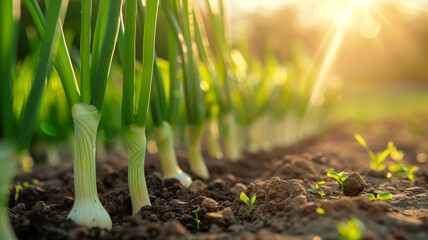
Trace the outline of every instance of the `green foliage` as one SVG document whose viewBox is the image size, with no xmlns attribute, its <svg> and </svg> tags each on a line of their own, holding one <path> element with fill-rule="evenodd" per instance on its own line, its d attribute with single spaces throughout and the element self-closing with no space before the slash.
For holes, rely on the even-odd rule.
<svg viewBox="0 0 428 240">
<path fill-rule="evenodd" d="M 192 212 L 195 214 L 195 220 L 197 224 L 197 230 L 201 229 L 200 228 L 200 220 L 197 213 L 200 209 L 201 208 L 198 208 Z"/>
<path fill-rule="evenodd" d="M 22 189 L 23 188 L 21 184 L 18 182 L 15 186 L 15 198 L 14 196 L 15 203 L 17 202 L 19 198 L 20 192 Z"/>
<path fill-rule="evenodd" d="M 34 80 L 31 87 L 30 94 L 26 103 L 20 124 L 17 145 L 17 152 L 21 152 L 29 146 L 35 128 L 37 115 L 40 108 L 40 104 L 43 92 L 46 85 L 46 78 L 49 74 L 52 68 L 52 60 L 56 52 L 56 48 L 58 40 L 57 28 L 58 24 L 58 18 L 62 19 L 61 10 L 62 1 L 51 1 L 49 4 L 49 10 L 46 15 L 45 33 L 42 40 L 39 58 L 34 75 Z"/>
<path fill-rule="evenodd" d="M 386 167 L 386 165 L 382 163 L 386 158 L 389 155 L 393 160 L 397 161 L 401 161 L 404 156 L 404 152 L 397 149 L 393 142 L 389 140 L 387 147 L 384 151 L 374 154 L 368 146 L 366 142 L 359 134 L 355 134 L 355 138 L 360 144 L 368 153 L 371 159 L 370 168 L 377 170 L 384 170 Z M 402 164 L 403 163 L 398 163 L 388 167 L 389 171 L 397 174 L 397 176 L 401 178 L 405 177 L 412 181 L 415 179 L 414 172 L 418 170 L 417 166 Z M 388 179 L 392 175 L 388 172 Z"/>
<path fill-rule="evenodd" d="M 19 199 L 20 193 L 23 189 L 24 188 L 28 187 L 31 184 L 27 181 L 24 181 L 22 184 L 19 182 L 16 183 L 15 188 L 15 197 L 14 195 L 15 205 Z M 32 185 L 36 185 L 39 184 L 39 180 L 35 178 L 33 178 L 31 182 Z"/>
<path fill-rule="evenodd" d="M 326 210 L 320 207 L 319 206 L 316 210 L 317 213 L 321 215 L 326 216 L 327 214 L 327 212 L 325 211 Z"/>
<path fill-rule="evenodd" d="M 368 146 L 366 142 L 363 137 L 362 137 L 357 133 L 356 132 L 355 137 L 362 147 L 366 150 L 369 155 L 371 160 L 370 163 L 370 168 L 381 171 L 385 169 L 386 165 L 382 163 L 386 158 L 390 155 L 392 159 L 398 161 L 404 158 L 404 154 L 402 151 L 398 151 L 393 142 L 389 141 L 386 149 L 382 151 L 375 154 L 373 152 Z"/>
<path fill-rule="evenodd" d="M 348 173 L 346 172 L 342 172 L 338 173 L 331 171 L 327 173 L 328 178 L 329 177 L 337 180 L 339 184 L 341 189 L 341 192 L 343 195 L 344 191 L 343 186 L 343 182 L 345 181 L 348 176 Z"/>
<path fill-rule="evenodd" d="M 366 228 L 363 222 L 356 218 L 352 218 L 347 221 L 342 221 L 337 224 L 337 229 L 340 235 L 340 239 L 343 240 L 357 240 L 361 238 L 366 229 Z"/>
<path fill-rule="evenodd" d="M 398 161 L 402 160 L 404 156 L 404 152 L 403 151 L 399 151 L 393 143 L 394 142 L 390 141 L 388 143 L 388 148 L 390 151 L 390 156 L 393 160 Z"/>
<path fill-rule="evenodd" d="M 388 147 L 383 151 L 379 152 L 376 154 L 369 148 L 366 142 L 363 138 L 363 137 L 357 133 L 354 135 L 356 139 L 369 155 L 371 160 L 370 165 L 371 168 L 375 170 L 384 170 L 386 167 L 386 165 L 382 163 L 390 153 L 391 151 L 391 146 L 393 146 L 393 143 L 391 142 L 388 143 Z"/>
<path fill-rule="evenodd" d="M 382 200 L 387 200 L 391 199 L 393 195 L 391 193 L 387 192 L 383 192 L 378 194 L 377 195 L 377 199 Z"/>
<path fill-rule="evenodd" d="M 397 174 L 398 177 L 403 178 L 407 178 L 412 181 L 416 180 L 415 179 L 414 172 L 418 170 L 418 167 L 412 165 L 408 165 L 400 163 L 398 163 L 388 167 L 388 170 L 392 172 Z"/>
<path fill-rule="evenodd" d="M 325 193 L 322 191 L 321 186 L 326 183 L 325 181 L 321 181 L 316 184 L 316 189 L 309 189 L 308 191 L 313 194 L 319 194 L 324 201 L 325 197 Z"/>
<path fill-rule="evenodd" d="M 361 195 L 361 196 L 366 198 L 370 201 L 374 201 L 375 199 L 382 200 L 387 200 L 391 199 L 393 195 L 391 193 L 387 192 L 384 192 L 376 194 L 376 198 L 375 195 L 370 193 Z"/>
<path fill-rule="evenodd" d="M 374 195 L 370 193 L 366 194 L 361 195 L 361 196 L 366 198 L 370 201 L 372 201 L 376 199 Z"/>
<path fill-rule="evenodd" d="M 254 203 L 256 199 L 257 195 L 258 194 L 254 194 L 251 198 L 251 199 L 244 193 L 242 192 L 240 195 L 240 200 L 244 202 L 245 204 L 249 206 L 249 209 L 247 213 L 247 216 L 250 216 L 253 206 Z"/>
<path fill-rule="evenodd" d="M 396 174 L 399 178 L 407 178 L 412 181 L 415 179 L 414 172 L 418 170 L 418 167 L 409 164 L 397 163 L 396 164 L 390 165 L 388 168 L 389 171 Z M 393 160 L 397 161 L 397 162 L 402 160 L 404 156 L 404 152 L 397 150 L 397 149 L 392 142 L 389 142 L 388 147 L 390 150 L 390 155 Z"/>
</svg>

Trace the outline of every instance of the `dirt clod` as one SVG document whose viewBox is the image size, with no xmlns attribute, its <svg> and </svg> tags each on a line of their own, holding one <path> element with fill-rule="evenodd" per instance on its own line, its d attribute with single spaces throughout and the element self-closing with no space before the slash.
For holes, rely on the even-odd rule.
<svg viewBox="0 0 428 240">
<path fill-rule="evenodd" d="M 221 211 L 217 212 L 211 212 L 206 214 L 205 217 L 205 222 L 208 226 L 212 226 L 210 225 L 215 224 L 220 227 L 223 227 L 231 225 L 235 223 L 235 219 L 234 214 L 233 214 L 231 209 L 230 208 L 226 208 Z"/>
<path fill-rule="evenodd" d="M 355 172 L 350 174 L 349 175 L 343 183 L 343 188 L 345 197 L 346 196 L 356 196 L 360 194 L 364 189 L 367 185 L 365 182 L 358 173 Z"/>
<path fill-rule="evenodd" d="M 241 183 L 237 183 L 229 190 L 232 192 L 236 194 L 240 194 L 240 193 L 245 191 L 247 189 L 246 185 L 245 185 Z"/>
<path fill-rule="evenodd" d="M 384 179 L 387 178 L 387 172 L 385 171 L 380 171 L 372 169 L 369 169 L 367 173 L 367 175 L 371 176 L 371 177 Z"/>
<path fill-rule="evenodd" d="M 211 211 L 216 209 L 218 207 L 218 203 L 214 200 L 210 198 L 205 198 L 202 202 L 201 207 L 203 207 L 207 209 L 207 210 L 211 210 Z"/>
<path fill-rule="evenodd" d="M 196 194 L 197 193 L 206 189 L 207 187 L 207 185 L 200 180 L 196 180 L 192 182 L 188 189 L 192 192 Z"/>
</svg>

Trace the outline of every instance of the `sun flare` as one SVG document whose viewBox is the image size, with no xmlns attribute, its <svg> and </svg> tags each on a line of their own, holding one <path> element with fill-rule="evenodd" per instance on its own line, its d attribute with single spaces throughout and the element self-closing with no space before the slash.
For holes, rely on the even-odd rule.
<svg viewBox="0 0 428 240">
<path fill-rule="evenodd" d="M 371 2 L 375 1 L 373 0 L 346 0 L 352 4 L 358 5 L 360 6 L 364 6 L 370 3 Z"/>
</svg>

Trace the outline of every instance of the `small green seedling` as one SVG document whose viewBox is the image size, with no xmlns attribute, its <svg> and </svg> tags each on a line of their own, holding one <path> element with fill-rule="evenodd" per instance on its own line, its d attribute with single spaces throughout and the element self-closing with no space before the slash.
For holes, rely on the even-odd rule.
<svg viewBox="0 0 428 240">
<path fill-rule="evenodd" d="M 348 176 L 348 173 L 346 172 L 342 172 L 338 173 L 331 171 L 332 172 L 328 172 L 327 175 L 328 177 L 333 178 L 337 180 L 339 184 L 341 189 L 341 192 L 343 195 L 344 191 L 343 186 L 343 182 L 345 181 Z"/>
<path fill-rule="evenodd" d="M 316 184 L 316 189 L 309 189 L 308 191 L 313 194 L 319 194 L 324 201 L 325 197 L 325 193 L 322 191 L 321 186 L 326 183 L 325 181 L 321 181 Z"/>
<path fill-rule="evenodd" d="M 201 229 L 200 228 L 200 220 L 197 213 L 200 209 L 199 206 L 197 209 L 192 212 L 195 214 L 195 220 L 197 224 L 197 230 Z"/>
<path fill-rule="evenodd" d="M 418 167 L 412 165 L 406 164 L 398 163 L 387 167 L 390 172 L 396 173 L 398 177 L 403 178 L 407 178 L 412 181 L 415 179 L 414 172 L 418 170 Z M 391 141 L 388 143 L 388 147 L 390 150 L 390 157 L 397 162 L 403 159 L 404 155 L 403 151 L 399 151 Z"/>
<path fill-rule="evenodd" d="M 370 201 L 374 201 L 377 197 L 378 200 L 387 200 L 391 199 L 393 195 L 391 193 L 387 192 L 384 192 L 377 194 L 376 198 L 373 193 L 372 195 L 371 193 L 361 195 L 361 196 L 366 198 Z"/>
<path fill-rule="evenodd" d="M 389 141 L 388 144 L 388 148 L 390 151 L 390 156 L 393 160 L 398 161 L 402 160 L 404 157 L 404 152 L 397 149 L 395 145 L 394 145 L 392 141 Z"/>
<path fill-rule="evenodd" d="M 326 210 L 320 207 L 318 207 L 317 209 L 316 207 L 316 212 L 321 215 L 326 216 L 327 214 L 327 212 L 325 211 Z"/>
<path fill-rule="evenodd" d="M 249 209 L 247 213 L 247 216 L 250 216 L 253 206 L 254 203 L 256 199 L 257 195 L 258 194 L 254 194 L 251 198 L 250 200 L 246 194 L 242 192 L 240 195 L 240 200 L 242 201 L 249 206 Z"/>
<path fill-rule="evenodd" d="M 386 167 L 386 165 L 382 163 L 390 153 L 392 148 L 393 144 L 391 141 L 388 143 L 388 147 L 383 151 L 376 154 L 369 148 L 366 142 L 360 135 L 356 133 L 354 136 L 355 136 L 355 138 L 363 148 L 364 148 L 371 158 L 370 167 L 375 170 L 384 170 Z M 397 150 L 394 154 L 396 154 L 399 158 L 399 154 Z"/>
<path fill-rule="evenodd" d="M 15 196 L 14 200 L 15 198 L 15 203 L 17 202 L 20 194 L 20 192 L 23 188 L 23 187 L 20 182 L 17 182 L 16 186 L 15 187 Z"/>
<path fill-rule="evenodd" d="M 34 185 L 38 185 L 40 182 L 37 178 L 33 178 L 32 181 L 33 186 Z"/>
<path fill-rule="evenodd" d="M 388 170 L 397 174 L 398 177 L 403 178 L 407 178 L 412 181 L 416 180 L 415 179 L 414 172 L 418 170 L 418 168 L 417 166 L 402 164 L 403 163 L 398 163 L 388 167 Z"/>
<path fill-rule="evenodd" d="M 366 228 L 363 222 L 356 218 L 351 218 L 350 220 L 346 221 L 342 221 L 338 223 L 337 228 L 338 231 L 340 235 L 340 239 L 343 240 L 359 240 L 365 232 Z"/>
<path fill-rule="evenodd" d="M 382 200 L 387 200 L 391 199 L 393 195 L 391 193 L 387 192 L 383 192 L 378 194 L 377 195 L 377 199 Z"/>
</svg>

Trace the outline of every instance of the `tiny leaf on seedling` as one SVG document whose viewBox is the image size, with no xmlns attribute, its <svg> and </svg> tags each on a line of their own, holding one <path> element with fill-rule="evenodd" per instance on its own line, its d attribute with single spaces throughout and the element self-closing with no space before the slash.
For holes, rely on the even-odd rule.
<svg viewBox="0 0 428 240">
<path fill-rule="evenodd" d="M 388 148 L 390 149 L 390 155 L 393 160 L 398 161 L 402 160 L 404 156 L 404 152 L 402 151 L 397 150 L 397 149 L 391 140 L 388 144 Z"/>
<path fill-rule="evenodd" d="M 399 163 L 397 164 L 395 164 L 388 167 L 389 171 L 394 172 L 402 171 L 403 169 L 403 165 Z"/>
<path fill-rule="evenodd" d="M 316 184 L 316 188 L 319 189 L 321 186 L 322 185 L 326 183 L 325 181 L 321 181 Z"/>
<path fill-rule="evenodd" d="M 251 202 L 250 205 L 253 205 L 256 199 L 257 195 L 258 194 L 254 194 L 251 198 Z"/>
<path fill-rule="evenodd" d="M 356 218 L 352 218 L 348 221 L 342 221 L 337 224 L 337 229 L 341 237 L 341 239 L 346 240 L 356 240 L 361 238 L 366 229 L 366 228 L 363 222 Z"/>
<path fill-rule="evenodd" d="M 379 153 L 378 152 L 377 159 L 377 163 L 380 163 L 385 160 L 385 158 L 389 155 L 390 151 L 391 150 L 387 148 L 387 150 L 386 148 L 383 152 Z"/>
<path fill-rule="evenodd" d="M 317 194 L 317 191 L 313 189 L 309 189 L 308 191 L 313 194 Z"/>
<path fill-rule="evenodd" d="M 251 203 L 248 197 L 245 193 L 242 192 L 240 195 L 240 200 L 242 201 L 249 206 L 250 206 L 250 202 Z"/>
<path fill-rule="evenodd" d="M 369 201 L 372 201 L 376 199 L 374 195 L 369 193 L 370 194 L 364 194 L 360 196 L 367 198 Z"/>
<path fill-rule="evenodd" d="M 33 178 L 32 180 L 32 184 L 35 185 L 39 184 L 40 182 L 37 178 Z"/>
<path fill-rule="evenodd" d="M 328 177 L 333 178 L 339 181 L 340 177 L 339 174 L 338 174 L 335 172 L 328 172 L 327 175 Z"/>
<path fill-rule="evenodd" d="M 379 193 L 377 196 L 377 199 L 382 200 L 387 200 L 391 199 L 393 195 L 391 193 L 387 192 L 381 192 L 383 193 Z"/>
<path fill-rule="evenodd" d="M 19 197 L 20 191 L 22 188 L 21 184 L 18 182 L 15 187 L 15 202 L 17 201 Z"/>
<path fill-rule="evenodd" d="M 368 148 L 368 146 L 365 140 L 364 140 L 357 132 L 354 136 L 356 140 L 360 143 L 360 145 L 366 148 L 367 146 Z"/>
<path fill-rule="evenodd" d="M 193 212 L 195 215 L 195 220 L 197 224 L 197 230 L 201 229 L 200 228 L 200 220 L 197 213 L 200 209 L 199 207 L 195 210 L 193 210 Z"/>
<path fill-rule="evenodd" d="M 317 213 L 321 215 L 326 216 L 327 214 L 327 212 L 322 208 L 318 207 L 316 210 Z"/>
</svg>

